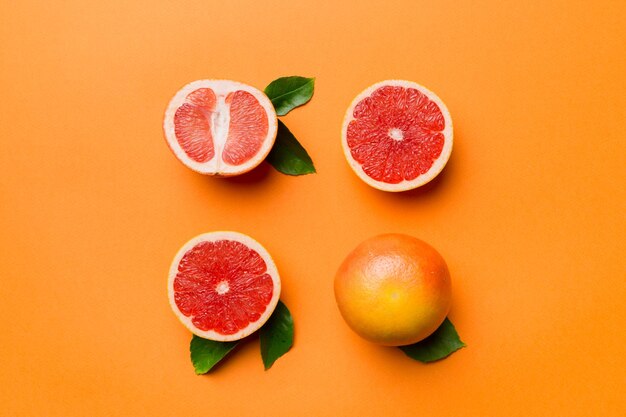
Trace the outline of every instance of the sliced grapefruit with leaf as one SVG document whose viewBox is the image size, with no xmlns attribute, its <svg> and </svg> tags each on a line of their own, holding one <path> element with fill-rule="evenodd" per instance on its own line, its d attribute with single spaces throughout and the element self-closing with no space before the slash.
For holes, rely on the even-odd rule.
<svg viewBox="0 0 626 417">
<path fill-rule="evenodd" d="M 349 165 L 364 182 L 377 189 L 394 192 L 410 190 L 425 184 L 437 176 L 446 164 L 452 151 L 453 137 L 452 121 L 446 106 L 440 98 L 428 89 L 414 82 L 399 80 L 387 80 L 372 85 L 358 95 L 349 106 L 345 116 L 342 131 L 342 146 Z"/>
<path fill-rule="evenodd" d="M 228 80 L 197 80 L 186 85 L 174 95 L 166 110 L 163 127 L 167 143 L 174 154 L 183 164 L 195 171 L 207 175 L 230 176 L 242 174 L 254 168 L 264 160 L 272 148 L 277 135 L 277 117 L 272 102 L 264 93 L 253 87 L 239 82 Z"/>
<path fill-rule="evenodd" d="M 221 231 L 203 234 L 192 239 L 179 250 L 170 267 L 168 283 L 168 291 L 171 308 L 182 323 L 194 334 L 204 339 L 222 342 L 236 341 L 253 333 L 266 323 L 272 314 L 278 303 L 281 290 L 281 283 L 277 269 L 270 255 L 262 245 L 247 235 L 236 232 Z"/>
</svg>

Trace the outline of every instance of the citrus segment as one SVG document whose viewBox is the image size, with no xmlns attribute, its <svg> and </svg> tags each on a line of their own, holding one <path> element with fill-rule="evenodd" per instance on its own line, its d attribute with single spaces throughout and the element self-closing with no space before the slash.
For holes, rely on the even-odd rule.
<svg viewBox="0 0 626 417">
<path fill-rule="evenodd" d="M 254 156 L 260 149 L 269 127 L 267 114 L 256 98 L 250 93 L 243 91 L 237 91 L 232 93 L 226 98 L 226 102 L 230 104 L 230 123 L 228 135 L 222 156 L 223 160 L 232 165 L 240 165 Z"/>
<path fill-rule="evenodd" d="M 418 187 L 433 179 L 443 168 L 449 157 L 452 146 L 452 123 L 448 112 L 442 101 L 433 93 L 418 84 L 407 81 L 390 80 L 375 84 L 357 96 L 346 113 L 342 134 L 342 141 L 346 158 L 359 177 L 372 186 L 387 191 L 402 191 Z"/>
<path fill-rule="evenodd" d="M 178 159 L 188 167 L 203 174 L 223 176 L 237 175 L 251 170 L 263 161 L 271 149 L 275 140 L 277 131 L 277 120 L 275 111 L 271 102 L 264 93 L 250 86 L 230 80 L 197 80 L 183 87 L 171 100 L 166 111 L 164 121 L 164 131 L 167 143 Z"/>
<path fill-rule="evenodd" d="M 222 341 L 238 340 L 252 333 L 262 326 L 272 313 L 277 304 L 280 292 L 280 281 L 275 265 L 266 250 L 257 242 L 245 235 L 234 232 L 213 232 L 196 237 L 183 246 L 173 261 L 168 282 L 168 289 L 171 307 L 182 322 L 195 334 L 204 338 Z"/>
<path fill-rule="evenodd" d="M 213 158 L 215 154 L 211 129 L 212 129 L 210 113 L 215 109 L 216 99 L 214 92 L 209 88 L 201 88 L 190 93 L 186 98 L 184 103 L 176 110 L 174 122 L 176 139 L 189 158 L 197 162 L 206 162 Z"/>
</svg>

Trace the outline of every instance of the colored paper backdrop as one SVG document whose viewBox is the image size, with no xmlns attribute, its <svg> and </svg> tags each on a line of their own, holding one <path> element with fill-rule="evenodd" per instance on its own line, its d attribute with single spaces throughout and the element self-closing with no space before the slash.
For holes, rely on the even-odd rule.
<svg viewBox="0 0 626 417">
<path fill-rule="evenodd" d="M 0 231 L 0 414 L 8 416 L 497 416 L 625 416 L 626 222 L 626 3 L 622 1 L 333 1 L 76 1 L 40 2 L 27 0 L 0 3 Z M 170 261 L 183 242 L 200 233 L 220 229 L 243 231 L 263 243 L 275 259 L 283 279 L 283 299 L 295 315 L 295 348 L 265 373 L 256 342 L 248 343 L 211 375 L 195 376 L 188 355 L 190 335 L 169 310 L 165 281 Z M 283 119 L 314 159 L 319 174 L 296 178 L 281 175 L 265 164 L 244 178 L 222 180 L 198 176 L 177 162 L 163 141 L 161 123 L 167 101 L 184 83 L 201 78 L 232 78 L 261 88 L 278 76 L 317 76 L 314 100 Z M 363 239 L 384 232 L 404 232 L 427 240 L 446 257 L 453 279 L 453 307 L 450 317 L 468 346 L 440 363 L 425 365 L 409 360 L 400 350 L 369 345 L 347 329 L 336 308 L 332 289 L 333 275 L 345 255 Z M 388 194 L 369 188 L 352 173 L 341 154 L 340 129 L 345 110 L 356 94 L 374 82 L 390 78 L 415 80 L 436 92 L 448 104 L 455 126 L 455 146 L 448 166 L 434 183 L 414 193 Z"/>
</svg>

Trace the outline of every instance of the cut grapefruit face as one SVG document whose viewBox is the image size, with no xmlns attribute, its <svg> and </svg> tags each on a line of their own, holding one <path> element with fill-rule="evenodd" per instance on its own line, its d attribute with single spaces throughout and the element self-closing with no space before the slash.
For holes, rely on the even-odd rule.
<svg viewBox="0 0 626 417">
<path fill-rule="evenodd" d="M 248 236 L 236 232 L 220 231 L 200 235 L 187 242 L 176 255 L 169 270 L 168 289 L 170 305 L 177 317 L 191 332 L 202 338 L 219 341 L 233 341 L 246 337 L 260 328 L 268 319 L 277 305 L 281 289 L 281 284 L 277 269 L 269 253 L 256 241 Z"/>
<path fill-rule="evenodd" d="M 381 190 L 395 192 L 413 189 L 425 184 L 438 175 L 447 163 L 452 149 L 453 133 L 451 117 L 443 101 L 432 92 L 419 84 L 410 81 L 396 80 L 387 80 L 372 85 L 357 96 L 347 110 L 342 129 L 342 144 L 345 156 L 350 166 L 361 179 L 373 187 Z"/>
<path fill-rule="evenodd" d="M 200 173 L 209 175 L 230 176 L 242 174 L 252 169 L 261 163 L 269 153 L 275 141 L 277 130 L 277 117 L 272 103 L 264 93 L 246 84 L 228 80 L 199 80 L 189 83 L 177 92 L 170 102 L 166 111 L 164 121 L 164 132 L 168 145 L 178 159 L 189 168 Z"/>
</svg>

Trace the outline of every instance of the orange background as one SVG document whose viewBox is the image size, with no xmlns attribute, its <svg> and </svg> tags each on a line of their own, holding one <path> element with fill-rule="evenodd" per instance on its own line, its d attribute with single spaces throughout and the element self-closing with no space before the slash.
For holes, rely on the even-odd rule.
<svg viewBox="0 0 626 417">
<path fill-rule="evenodd" d="M 560 1 L 316 2 L 204 1 L 1 2 L 0 9 L 0 270 L 0 414 L 8 416 L 339 416 L 544 416 L 621 416 L 625 414 L 626 226 L 626 4 L 622 1 Z M 268 371 L 263 371 L 257 340 L 244 346 L 212 374 L 195 377 L 188 355 L 189 334 L 168 308 L 165 279 L 171 259 L 181 244 L 199 233 L 219 229 L 239 230 L 259 240 L 274 256 L 283 280 L 283 298 L 297 322 L 295 346 Z M 283 176 L 265 164 L 244 178 L 221 180 L 197 175 L 178 162 L 166 147 L 160 126 L 167 101 L 184 83 L 201 78 L 231 78 L 262 88 L 276 77 L 295 74 L 318 77 L 313 101 L 283 118 L 313 157 L 319 174 L 302 177 Z M 427 240 L 446 257 L 453 279 L 453 309 L 450 316 L 468 347 L 441 362 L 425 365 L 412 361 L 397 349 L 371 346 L 347 329 L 336 308 L 332 289 L 333 275 L 345 255 L 363 239 L 384 232 L 404 232 Z M 412 79 L 432 89 L 447 103 L 455 124 L 455 145 L 449 164 L 435 183 L 415 192 L 391 195 L 368 187 L 351 172 L 340 149 L 340 129 L 344 112 L 354 96 L 370 84 L 386 78 Z"/>
</svg>

